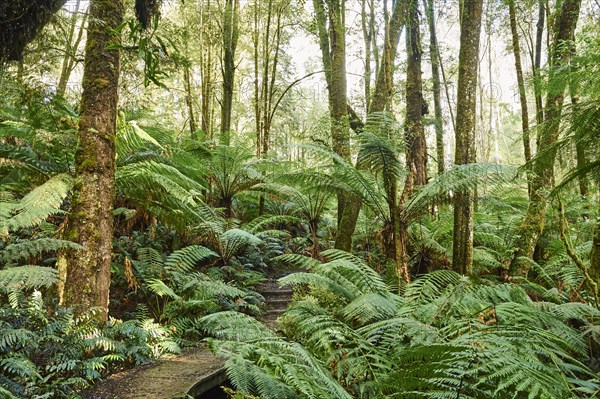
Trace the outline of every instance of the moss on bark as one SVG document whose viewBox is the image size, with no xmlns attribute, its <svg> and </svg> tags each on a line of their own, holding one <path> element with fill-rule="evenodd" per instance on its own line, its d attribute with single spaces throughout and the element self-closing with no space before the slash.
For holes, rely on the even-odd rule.
<svg viewBox="0 0 600 399">
<path fill-rule="evenodd" d="M 66 254 L 67 266 L 64 295 L 64 304 L 73 307 L 77 314 L 94 307 L 100 308 L 99 318 L 106 321 L 108 309 L 113 227 L 113 206 L 115 186 L 115 144 L 118 92 L 119 64 L 119 51 L 106 49 L 110 45 L 120 43 L 120 37 L 113 32 L 122 21 L 123 9 L 122 0 L 92 0 L 90 6 L 90 22 L 87 39 L 79 133 L 79 145 L 76 156 L 76 173 L 79 180 L 75 190 L 66 236 L 84 246 L 83 251 L 71 251 Z"/>
</svg>

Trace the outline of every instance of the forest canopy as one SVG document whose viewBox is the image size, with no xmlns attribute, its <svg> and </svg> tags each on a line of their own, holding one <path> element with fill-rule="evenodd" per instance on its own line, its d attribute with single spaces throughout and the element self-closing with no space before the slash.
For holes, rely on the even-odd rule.
<svg viewBox="0 0 600 399">
<path fill-rule="evenodd" d="M 0 397 L 72 397 L 109 374 L 214 337 L 213 350 L 226 355 L 233 398 L 526 397 L 535 398 L 596 397 L 600 391 L 599 368 L 600 191 L 600 5 L 597 0 L 375 0 L 189 0 L 37 0 L 0 3 Z M 263 324 L 270 305 L 258 291 L 277 283 L 294 293 L 274 331 Z"/>
</svg>

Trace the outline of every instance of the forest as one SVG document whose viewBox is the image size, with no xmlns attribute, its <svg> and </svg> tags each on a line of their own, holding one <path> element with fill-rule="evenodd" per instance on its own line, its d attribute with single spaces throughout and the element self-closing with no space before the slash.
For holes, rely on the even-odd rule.
<svg viewBox="0 0 600 399">
<path fill-rule="evenodd" d="M 83 392 L 111 374 L 208 342 L 212 350 L 225 357 L 230 399 L 332 398 L 600 398 L 600 2 L 596 0 L 17 0 L 0 2 L 0 398 L 80 398 Z M 266 304 L 257 287 L 274 283 L 293 290 L 293 299 L 273 329 L 261 323 Z"/>
</svg>

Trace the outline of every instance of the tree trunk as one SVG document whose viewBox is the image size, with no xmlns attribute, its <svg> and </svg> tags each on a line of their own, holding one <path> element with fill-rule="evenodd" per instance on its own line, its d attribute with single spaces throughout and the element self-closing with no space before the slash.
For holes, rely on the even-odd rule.
<svg viewBox="0 0 600 399">
<path fill-rule="evenodd" d="M 214 106 L 214 98 L 215 70 L 213 64 L 213 56 L 215 45 L 212 40 L 212 33 L 213 25 L 211 24 L 213 16 L 211 13 L 211 0 L 201 2 L 200 25 L 200 29 L 202 37 L 202 47 L 200 51 L 201 99 L 201 130 L 204 132 L 206 139 L 212 139 L 213 134 Z"/>
<path fill-rule="evenodd" d="M 440 64 L 438 51 L 439 52 L 436 29 L 434 11 L 434 0 L 423 0 L 423 2 L 428 23 L 430 36 L 430 53 L 432 76 L 433 89 L 434 109 L 435 117 L 434 121 L 436 141 L 436 146 L 437 166 L 438 174 L 443 174 L 445 170 L 445 157 L 443 132 L 443 120 L 441 102 Z"/>
<path fill-rule="evenodd" d="M 393 66 L 399 41 L 400 34 L 404 25 L 404 21 L 407 0 L 397 0 L 394 4 L 391 20 L 386 25 L 388 29 L 385 35 L 383 54 L 377 73 L 375 87 L 370 105 L 368 109 L 368 113 L 374 113 L 383 112 L 389 107 L 393 93 Z M 349 198 L 347 204 L 343 208 L 341 213 L 338 213 L 338 228 L 336 239 L 335 248 L 347 248 L 351 249 L 352 243 L 352 236 L 354 233 L 360 210 L 361 204 L 359 198 Z M 362 168 L 361 164 L 357 164 L 357 168 Z M 361 158 L 360 153 L 358 158 Z"/>
<path fill-rule="evenodd" d="M 372 53 L 371 49 L 372 41 L 371 33 L 373 30 L 372 26 L 375 22 L 370 17 L 371 13 L 367 14 L 366 4 L 368 0 L 361 0 L 361 26 L 362 30 L 365 54 L 364 55 L 364 63 L 365 63 L 363 79 L 364 79 L 364 98 L 365 110 L 367 109 L 370 101 L 371 93 L 371 78 L 372 74 L 371 61 Z"/>
<path fill-rule="evenodd" d="M 221 109 L 221 130 L 220 143 L 224 145 L 230 145 L 231 139 L 231 122 L 234 90 L 235 68 L 235 56 L 239 32 L 238 24 L 239 0 L 226 0 L 225 9 L 223 15 L 223 67 L 222 71 L 223 81 Z"/>
<path fill-rule="evenodd" d="M 188 109 L 188 116 L 190 132 L 190 136 L 193 141 L 198 139 L 197 129 L 194 111 L 193 104 L 193 96 L 191 80 L 190 73 L 190 65 L 185 65 L 183 69 L 184 75 L 184 83 L 186 96 L 185 97 L 186 105 Z"/>
<path fill-rule="evenodd" d="M 529 121 L 528 110 L 524 77 L 521 62 L 521 53 L 516 18 L 516 9 L 514 0 L 509 0 L 509 12 L 511 32 L 512 36 L 513 52 L 515 59 L 515 65 L 521 110 L 522 128 L 522 137 L 524 149 L 524 153 L 527 171 L 528 191 L 529 195 L 531 192 L 531 150 L 529 128 Z"/>
<path fill-rule="evenodd" d="M 542 125 L 544 118 L 542 95 L 541 80 L 540 70 L 541 68 L 541 57 L 545 18 L 545 7 L 544 0 L 538 0 L 538 19 L 536 27 L 536 40 L 533 66 L 534 82 L 534 88 L 536 108 L 536 120 L 538 127 Z"/>
<path fill-rule="evenodd" d="M 334 152 L 344 158 L 350 161 L 350 149 L 349 126 L 346 79 L 345 38 L 345 32 L 344 15 L 345 11 L 344 0 L 327 0 L 327 9 L 323 0 L 313 0 L 319 37 L 319 41 L 328 89 L 328 94 L 331 123 L 332 146 Z M 340 235 L 340 229 L 347 229 L 341 227 L 341 217 L 347 204 L 356 200 L 348 195 L 342 193 L 338 195 L 338 233 L 336 237 L 335 248 L 350 252 L 352 248 L 352 241 L 351 237 Z"/>
<path fill-rule="evenodd" d="M 76 62 L 75 56 L 82 39 L 88 15 L 87 10 L 83 17 L 74 43 L 73 38 L 77 24 L 79 9 L 81 0 L 77 0 L 75 7 L 75 11 L 71 18 L 65 55 L 63 61 L 56 93 L 60 96 L 64 96 L 67 84 Z"/>
<path fill-rule="evenodd" d="M 461 1 L 461 29 L 457 96 L 456 135 L 455 164 L 460 165 L 476 162 L 475 144 L 477 75 L 483 0 Z M 472 272 L 473 250 L 473 195 L 468 189 L 455 193 L 454 204 L 453 269 L 460 273 L 467 274 Z"/>
<path fill-rule="evenodd" d="M 90 21 L 87 35 L 86 52 L 82 85 L 83 89 L 79 131 L 79 143 L 76 159 L 76 172 L 78 179 L 74 195 L 66 234 L 67 238 L 80 244 L 85 248 L 81 251 L 68 251 L 67 256 L 67 274 L 65 283 L 64 304 L 72 307 L 77 314 L 94 307 L 100 307 L 99 320 L 106 320 L 108 313 L 113 226 L 113 206 L 115 187 L 115 146 L 119 69 L 119 50 L 107 50 L 107 46 L 120 44 L 120 37 L 114 33 L 122 21 L 123 5 L 121 0 L 92 0 L 90 6 Z"/>
<path fill-rule="evenodd" d="M 421 47 L 420 40 L 418 0 L 410 0 L 408 8 L 406 44 L 407 54 L 406 106 L 405 137 L 407 149 L 407 153 L 406 160 L 409 171 L 414 177 L 414 184 L 418 186 L 427 184 L 427 148 L 425 138 L 424 127 L 422 121 L 422 116 L 424 108 L 422 86 Z"/>
<path fill-rule="evenodd" d="M 592 247 L 590 255 L 590 274 L 594 280 L 594 281 L 598 282 L 600 279 L 600 218 L 598 218 L 597 221 L 592 243 Z M 600 213 L 600 206 L 599 211 Z"/>
<path fill-rule="evenodd" d="M 560 15 L 557 20 L 555 40 L 553 44 L 552 59 L 548 85 L 550 89 L 546 101 L 544 124 L 538 129 L 537 146 L 538 154 L 533 165 L 533 175 L 531 195 L 527 212 L 519 230 L 520 242 L 511 266 L 511 274 L 518 274 L 526 276 L 529 269 L 529 262 L 521 262 L 521 257 L 532 258 L 537 243 L 543 231 L 548 193 L 552 188 L 554 177 L 554 166 L 557 150 L 555 145 L 558 139 L 566 84 L 563 77 L 558 76 L 558 70 L 568 65 L 569 61 L 573 54 L 572 38 L 576 27 L 582 0 L 565 0 Z"/>
</svg>

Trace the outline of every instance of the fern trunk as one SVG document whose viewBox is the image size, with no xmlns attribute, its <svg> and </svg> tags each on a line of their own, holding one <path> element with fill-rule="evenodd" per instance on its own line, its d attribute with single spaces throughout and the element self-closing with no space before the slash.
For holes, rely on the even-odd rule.
<svg viewBox="0 0 600 399">
<path fill-rule="evenodd" d="M 460 165 L 476 162 L 475 138 L 476 118 L 477 74 L 481 25 L 483 4 L 483 0 L 475 0 L 462 3 L 461 12 L 461 30 L 459 60 L 459 69 L 457 94 L 456 137 L 455 164 Z M 462 274 L 468 274 L 472 271 L 473 253 L 473 193 L 468 190 L 463 190 L 456 193 L 454 197 L 454 226 L 453 249 L 453 264 L 454 270 Z"/>
<path fill-rule="evenodd" d="M 90 21 L 87 36 L 79 133 L 79 144 L 76 157 L 76 173 L 79 181 L 76 186 L 67 228 L 67 238 L 80 244 L 85 248 L 81 251 L 70 251 L 66 254 L 67 264 L 64 297 L 64 304 L 73 308 L 76 313 L 81 313 L 93 307 L 99 307 L 101 311 L 99 318 L 106 321 L 108 312 L 113 226 L 113 205 L 115 189 L 115 144 L 118 92 L 119 66 L 119 49 L 107 50 L 108 46 L 120 44 L 120 36 L 114 33 L 117 26 L 122 23 L 123 5 L 122 0 L 92 0 L 90 6 Z"/>
<path fill-rule="evenodd" d="M 581 4 L 581 0 L 565 0 L 560 15 L 557 20 L 555 40 L 553 44 L 553 55 L 548 87 L 549 91 L 546 102 L 545 113 L 545 124 L 538 129 L 537 146 L 538 154 L 532 168 L 533 175 L 529 205 L 524 219 L 519 229 L 519 237 L 518 247 L 510 269 L 511 274 L 527 275 L 530 262 L 523 262 L 522 258 L 533 258 L 535 247 L 544 229 L 546 207 L 548 192 L 552 189 L 554 178 L 554 164 L 557 152 L 556 144 L 560 133 L 560 121 L 564 99 L 564 94 L 567 82 L 563 77 L 558 76 L 558 70 L 567 66 L 573 54 L 572 40 L 578 19 Z"/>
</svg>

